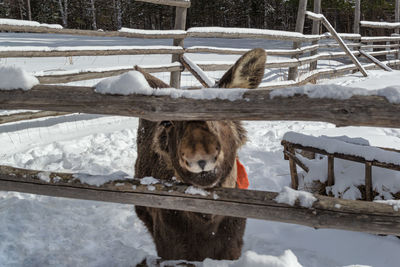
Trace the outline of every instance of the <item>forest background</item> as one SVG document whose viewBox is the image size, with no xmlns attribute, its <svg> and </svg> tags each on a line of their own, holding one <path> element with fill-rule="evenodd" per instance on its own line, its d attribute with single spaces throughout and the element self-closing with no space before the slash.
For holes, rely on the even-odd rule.
<svg viewBox="0 0 400 267">
<path fill-rule="evenodd" d="M 116 30 L 122 27 L 159 30 L 174 29 L 175 7 L 158 5 L 130 0 L 0 0 L 0 18 L 6 18 L 32 20 L 52 24 L 60 24 L 67 28 L 82 29 L 91 29 Z M 299 0 L 192 0 L 187 17 L 187 28 L 205 26 L 240 27 L 294 31 Z M 339 32 L 352 32 L 354 16 L 354 0 L 322 0 L 322 12 Z M 395 0 L 361 0 L 361 20 L 394 22 L 394 16 Z M 307 20 L 304 30 L 305 34 L 311 32 L 311 21 Z M 313 0 L 309 0 L 307 10 L 313 10 Z"/>
</svg>

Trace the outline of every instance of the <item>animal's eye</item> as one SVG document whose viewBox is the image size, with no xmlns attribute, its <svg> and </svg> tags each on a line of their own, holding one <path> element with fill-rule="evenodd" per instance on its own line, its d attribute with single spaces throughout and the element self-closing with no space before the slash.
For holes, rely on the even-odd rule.
<svg viewBox="0 0 400 267">
<path fill-rule="evenodd" d="M 172 122 L 170 121 L 163 121 L 159 124 L 162 126 L 166 128 L 168 128 L 172 126 Z"/>
</svg>

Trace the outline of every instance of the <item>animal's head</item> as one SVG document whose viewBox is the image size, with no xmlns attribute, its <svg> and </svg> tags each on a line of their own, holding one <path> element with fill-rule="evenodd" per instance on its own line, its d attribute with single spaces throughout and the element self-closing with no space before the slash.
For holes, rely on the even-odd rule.
<svg viewBox="0 0 400 267">
<path fill-rule="evenodd" d="M 246 133 L 240 122 L 230 121 L 163 121 L 157 123 L 153 141 L 153 147 L 158 154 L 162 157 L 169 167 L 173 169 L 176 176 L 181 181 L 201 187 L 207 188 L 226 184 L 226 180 L 230 175 L 234 166 L 238 148 L 246 142 Z M 256 88 L 261 81 L 264 73 L 266 55 L 264 49 L 253 49 L 241 57 L 223 76 L 218 83 L 216 87 L 225 88 Z M 160 88 L 169 86 L 149 74 L 143 73 L 151 86 Z"/>
</svg>

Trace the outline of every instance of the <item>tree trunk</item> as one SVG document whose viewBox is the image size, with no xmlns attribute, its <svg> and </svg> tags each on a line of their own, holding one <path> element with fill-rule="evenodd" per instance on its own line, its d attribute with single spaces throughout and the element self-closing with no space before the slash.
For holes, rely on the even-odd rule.
<svg viewBox="0 0 400 267">
<path fill-rule="evenodd" d="M 96 14 L 95 4 L 95 0 L 91 0 L 91 5 L 92 21 L 92 26 L 93 30 L 97 30 Z"/>
<path fill-rule="evenodd" d="M 24 19 L 23 12 L 24 14 L 23 9 L 23 4 L 22 0 L 19 0 L 18 3 L 20 15 L 20 19 L 23 20 Z"/>
<path fill-rule="evenodd" d="M 64 3 L 62 0 L 58 0 L 59 7 L 60 13 L 62 20 L 63 27 L 66 28 L 68 25 L 68 0 L 64 0 Z"/>
<path fill-rule="evenodd" d="M 115 17 L 117 30 L 121 29 L 122 27 L 122 16 L 121 1 L 119 0 L 114 0 L 114 15 Z"/>
<path fill-rule="evenodd" d="M 30 0 L 27 0 L 27 4 L 28 18 L 31 22 L 32 19 L 31 8 L 31 5 Z"/>
</svg>

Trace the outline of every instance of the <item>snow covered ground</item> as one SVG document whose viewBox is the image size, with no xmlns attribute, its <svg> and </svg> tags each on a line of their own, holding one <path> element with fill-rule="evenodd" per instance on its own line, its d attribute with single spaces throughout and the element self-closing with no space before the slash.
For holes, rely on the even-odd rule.
<svg viewBox="0 0 400 267">
<path fill-rule="evenodd" d="M 0 266 L 133 266 L 145 257 L 155 258 L 156 252 L 149 234 L 135 214 L 133 206 L 98 202 L 47 197 L 0 191 Z M 136 155 L 136 130 L 138 122 L 136 118 L 79 114 L 73 114 L 68 116 L 37 119 L 0 125 L 0 164 L 32 169 L 99 174 L 109 174 L 120 171 L 133 174 Z M 236 262 L 206 260 L 198 266 L 302 266 L 306 267 L 335 266 L 398 266 L 400 261 L 400 239 L 392 236 L 381 236 L 337 230 L 317 230 L 307 227 L 282 223 L 248 219 L 242 258 Z M 369 141 L 371 145 L 390 147 L 400 149 L 400 129 L 361 127 L 335 128 L 333 124 L 318 122 L 265 121 L 261 122 L 243 122 L 249 133 L 249 142 L 240 150 L 239 155 L 248 172 L 251 189 L 279 192 L 290 183 L 288 162 L 284 160 L 280 142 L 285 132 L 292 131 L 314 135 L 361 137 Z M 164 55 L 151 56 L 76 57 L 72 58 L 0 59 L 0 64 L 18 66 L 30 71 L 69 70 L 79 68 L 108 67 L 125 65 L 169 63 L 170 57 Z M 60 46 L 65 45 L 144 45 L 143 40 L 119 38 L 102 39 L 55 35 L 0 33 L 0 42 L 4 45 Z M 398 86 L 400 82 L 400 72 L 389 73 L 381 71 L 370 71 L 370 78 L 364 78 L 358 73 L 328 82 L 337 84 L 370 89 L 378 89 L 388 86 Z M 199 39 L 186 41 L 187 46 L 202 45 L 249 48 L 253 47 L 278 48 L 285 47 L 286 43 L 261 40 L 248 40 Z M 238 56 L 220 56 L 203 54 L 190 58 L 208 61 L 216 59 L 234 61 Z M 145 40 L 152 45 L 170 45 L 170 40 Z M 196 82 L 187 74 L 183 79 L 184 85 L 191 85 Z M 168 74 L 158 74 L 160 78 L 168 81 Z M 82 83 L 93 85 L 98 81 L 89 81 Z M 1 111 L 0 115 L 7 114 L 13 111 Z"/>
</svg>

